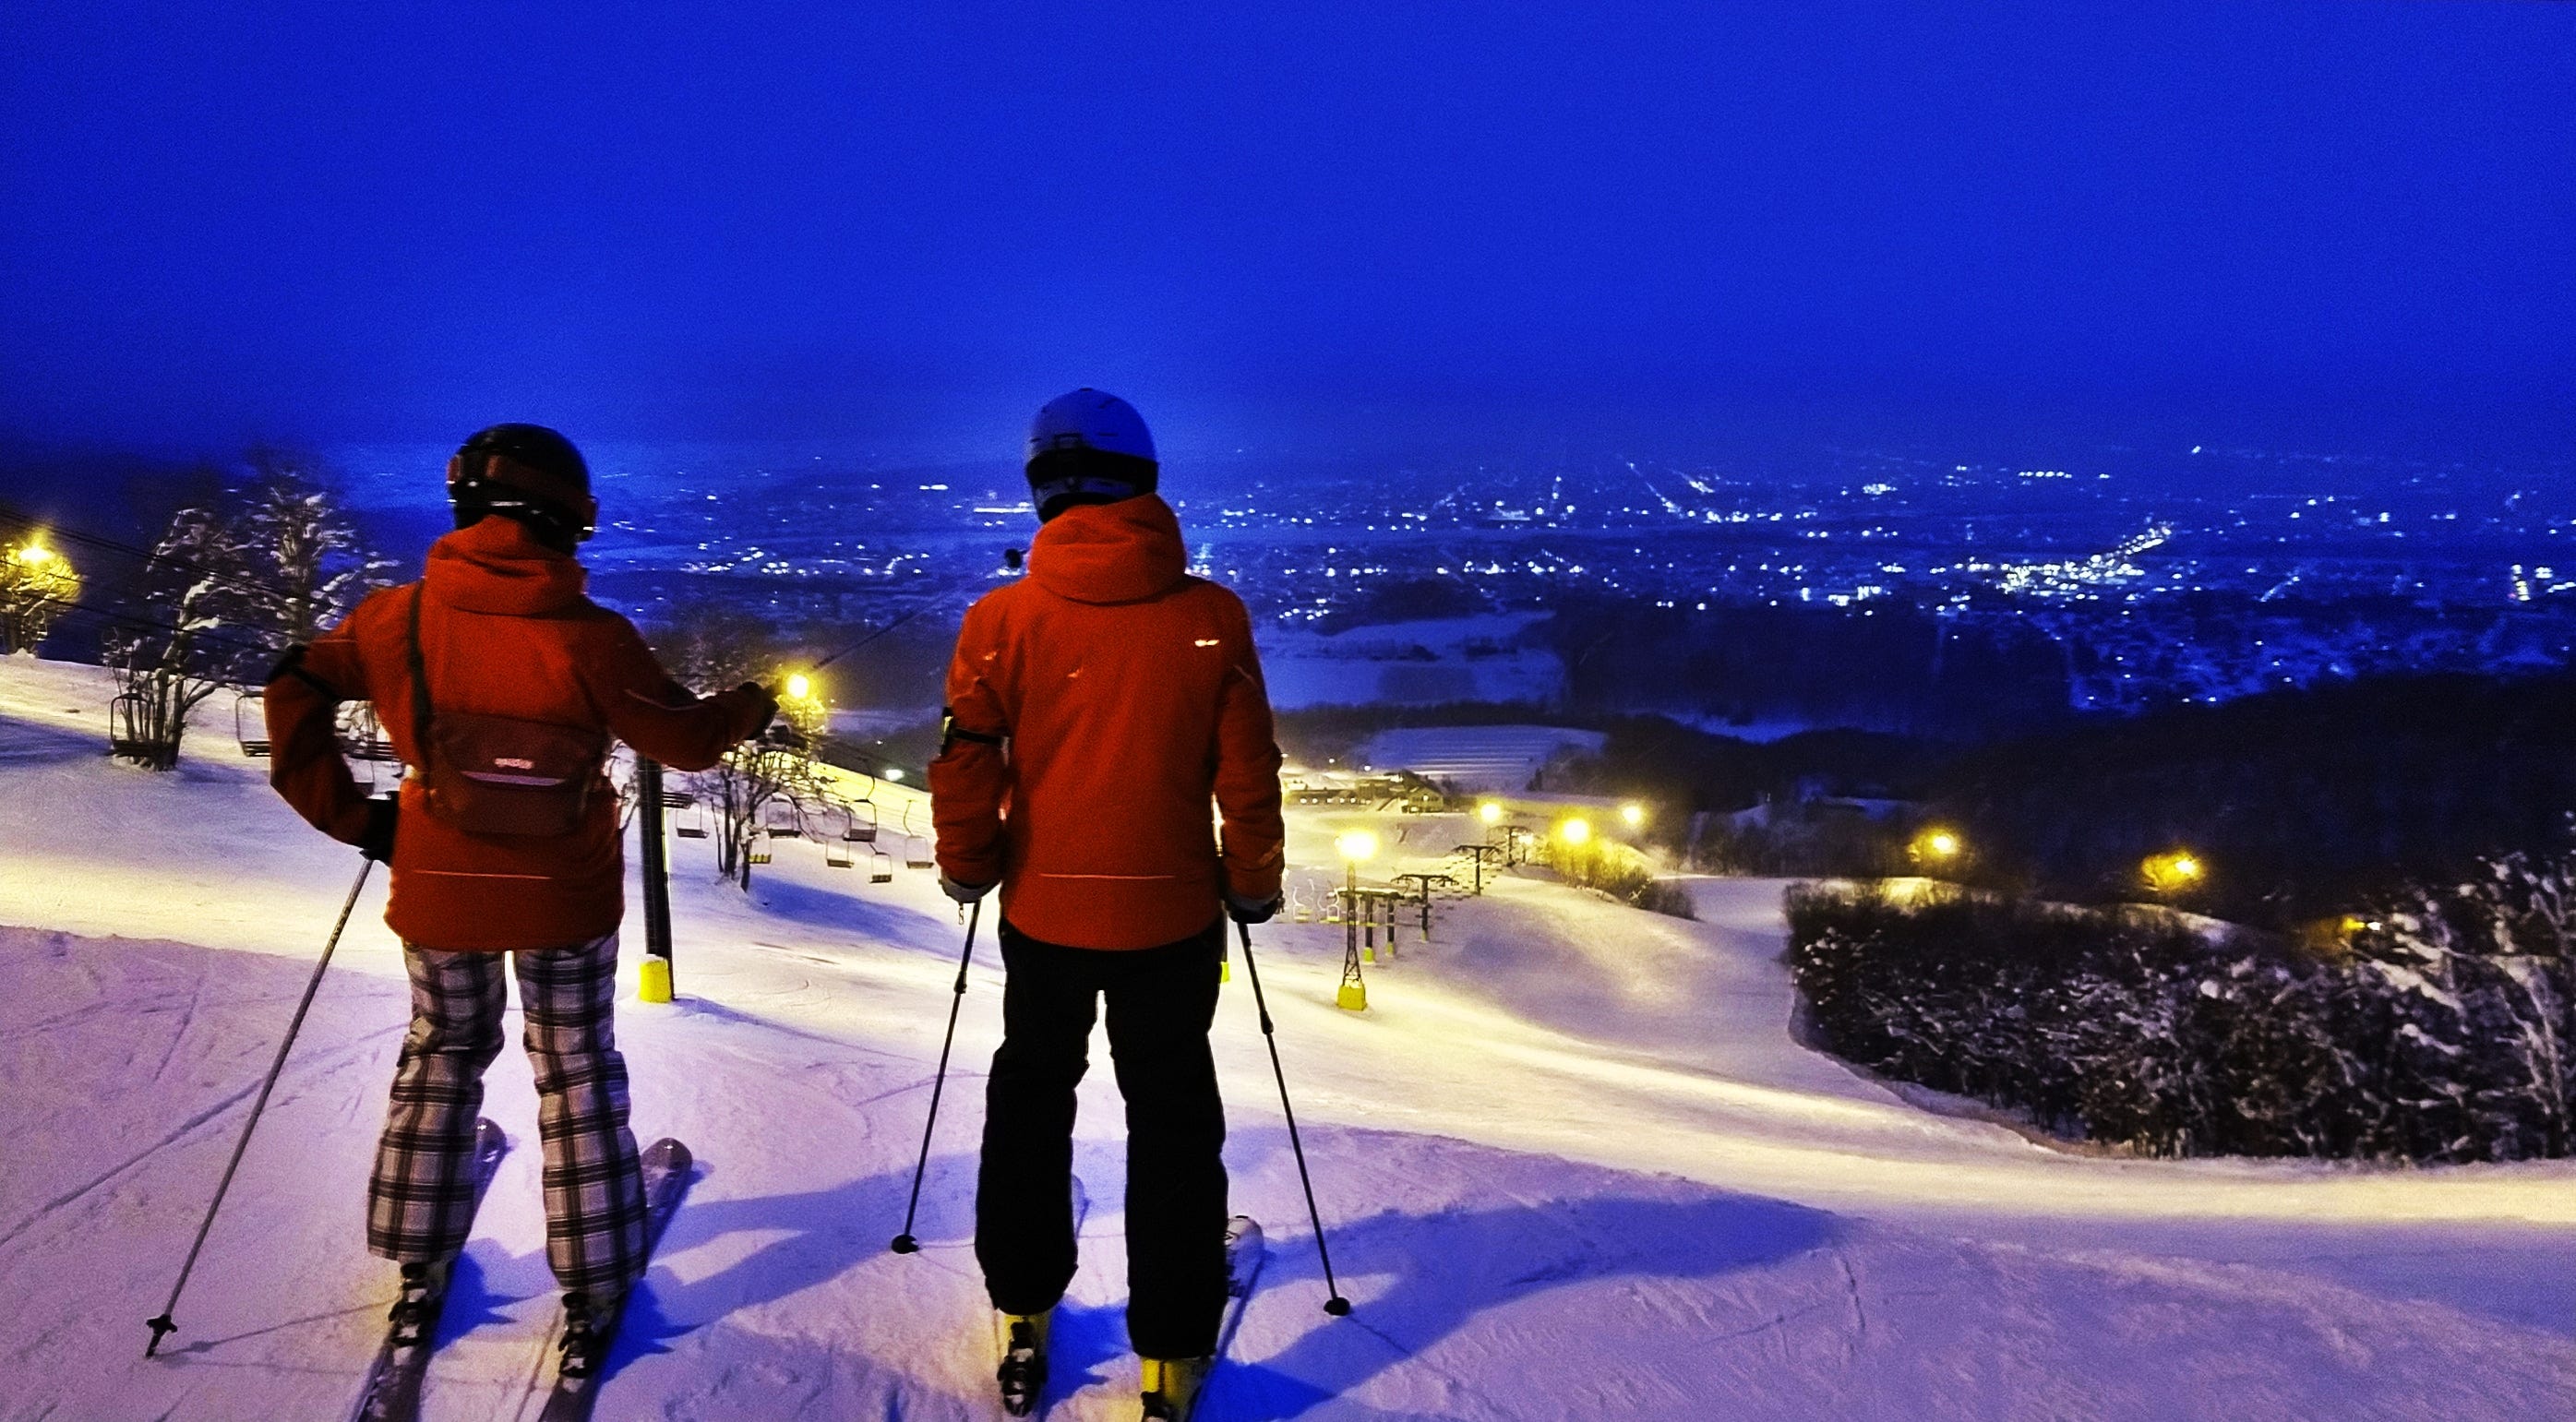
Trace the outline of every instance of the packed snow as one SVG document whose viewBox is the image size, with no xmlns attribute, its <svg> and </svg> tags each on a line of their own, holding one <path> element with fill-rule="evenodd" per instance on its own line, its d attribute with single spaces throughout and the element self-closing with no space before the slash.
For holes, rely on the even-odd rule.
<svg viewBox="0 0 2576 1422">
<path fill-rule="evenodd" d="M 1649 916 L 1534 877 L 1506 877 L 1370 968 L 1368 1013 L 1334 1008 L 1342 928 L 1275 923 L 1254 938 L 1350 1318 L 1331 1318 L 1241 964 L 1218 1022 L 1235 1207 L 1264 1221 L 1273 1258 L 1200 1416 L 1233 1418 L 2522 1418 L 2562 1415 L 2576 1383 L 2576 1163 L 2382 1170 L 2278 1161 L 2145 1161 L 2050 1144 L 2011 1122 L 1877 1082 L 1799 1044 L 1775 881 L 1694 880 L 1701 922 Z M 298 822 L 230 742 L 229 706 L 209 704 L 179 772 L 156 776 L 103 757 L 103 674 L 16 656 L 0 668 L 0 1286 L 0 1419 L 328 1419 L 350 1407 L 394 1281 L 361 1247 L 362 1185 L 406 1008 L 400 963 L 372 876 L 159 1358 L 141 1349 L 286 1020 L 361 861 Z M 603 1393 L 602 1418 L 992 1417 L 985 1309 L 968 1242 L 982 1067 L 998 1034 L 999 980 L 988 931 L 971 980 L 911 1258 L 893 1255 L 963 928 L 924 871 L 878 886 L 787 840 L 747 896 L 716 882 L 706 841 L 675 841 L 678 1005 L 620 1004 L 640 1136 L 687 1139 L 705 1167 L 644 1285 Z M 430 1418 L 519 1417 L 556 1302 L 545 1268 L 528 1068 L 505 1053 L 485 1107 L 514 1140 L 459 1273 L 428 1390 Z M 1135 1371 L 1122 1337 L 1120 1110 L 1106 1071 L 1087 1081 L 1077 1163 L 1094 1203 L 1058 1336 L 1056 1419 L 1132 1418 Z M 1473 830 L 1456 818 L 1385 815 L 1374 876 L 1435 865 Z M 1295 812 L 1290 850 L 1309 894 L 1332 876 L 1330 835 L 1367 815 Z"/>
</svg>

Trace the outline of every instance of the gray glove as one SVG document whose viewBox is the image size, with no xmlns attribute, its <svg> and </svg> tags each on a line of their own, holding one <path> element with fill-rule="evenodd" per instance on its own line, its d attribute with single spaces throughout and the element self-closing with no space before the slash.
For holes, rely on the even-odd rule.
<svg viewBox="0 0 2576 1422">
<path fill-rule="evenodd" d="M 970 904 L 981 900 L 996 886 L 991 883 L 979 884 L 963 884 L 952 879 L 943 871 L 939 877 L 938 883 L 942 891 L 953 900 L 961 904 Z"/>
</svg>

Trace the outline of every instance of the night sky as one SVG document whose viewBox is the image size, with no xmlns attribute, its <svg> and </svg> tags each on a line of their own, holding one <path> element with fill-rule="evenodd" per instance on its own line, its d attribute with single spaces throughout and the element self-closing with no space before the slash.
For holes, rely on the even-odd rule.
<svg viewBox="0 0 2576 1422">
<path fill-rule="evenodd" d="M 1083 382 L 1130 394 L 1175 447 L 1413 448 L 1484 439 L 1601 443 L 2078 427 L 2103 440 L 2231 433 L 2341 447 L 2430 435 L 2542 449 L 2576 434 L 2576 4 L 2346 3 L 1745 4 L 853 5 L 86 5 L 17 0 L 0 19 L 0 434 L 19 441 L 237 448 L 243 439 L 441 441 L 494 418 L 542 419 L 590 439 L 845 437 L 963 448 L 1009 438 L 1040 399 Z"/>
</svg>

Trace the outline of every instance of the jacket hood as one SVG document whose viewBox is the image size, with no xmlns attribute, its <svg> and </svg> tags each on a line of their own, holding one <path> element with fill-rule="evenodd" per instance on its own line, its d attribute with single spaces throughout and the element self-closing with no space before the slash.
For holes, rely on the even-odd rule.
<svg viewBox="0 0 2576 1422">
<path fill-rule="evenodd" d="M 582 601 L 587 574 L 574 558 L 547 547 L 515 519 L 494 515 L 438 538 L 428 554 L 425 581 L 439 602 L 462 611 L 506 615 L 540 615 L 564 610 Z"/>
<path fill-rule="evenodd" d="M 1107 504 L 1081 505 L 1065 510 L 1043 526 L 1033 541 L 1029 560 L 1030 576 L 1049 592 L 1076 602 L 1104 604 L 1140 601 L 1172 590 L 1185 580 L 1186 550 L 1175 514 L 1159 496 L 1148 494 Z"/>
</svg>

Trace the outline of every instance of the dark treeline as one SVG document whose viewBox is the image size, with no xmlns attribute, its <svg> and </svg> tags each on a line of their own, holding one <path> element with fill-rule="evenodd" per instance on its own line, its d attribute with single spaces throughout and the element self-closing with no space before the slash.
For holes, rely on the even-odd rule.
<svg viewBox="0 0 2576 1422">
<path fill-rule="evenodd" d="M 2482 857 L 2550 844 L 2576 796 L 2576 674 L 2517 678 L 2441 675 L 2382 679 L 2177 708 L 1984 747 L 1950 758 L 1930 777 L 1929 813 L 1957 827 L 1975 853 L 1964 874 L 1975 881 L 2079 900 L 2138 898 L 2143 857 L 2182 848 L 2207 866 L 2206 883 L 2183 899 L 2190 906 L 2241 922 L 2280 927 L 2343 911 L 2403 880 L 2457 876 Z"/>
<path fill-rule="evenodd" d="M 1727 605 L 1704 612 L 1688 608 L 1659 609 L 1613 599 L 1576 596 L 1532 632 L 1558 654 L 1566 667 L 1568 707 L 1606 714 L 1658 712 L 1700 720 L 1743 724 L 1767 720 L 1843 725 L 1940 738 L 1983 739 L 2064 720 L 2071 693 L 2065 650 L 2035 628 L 2016 622 L 1963 623 L 1904 606 L 1864 609 Z"/>
</svg>

